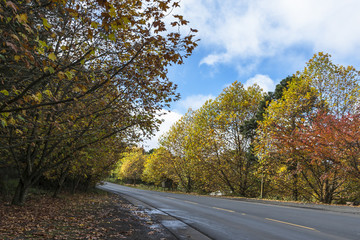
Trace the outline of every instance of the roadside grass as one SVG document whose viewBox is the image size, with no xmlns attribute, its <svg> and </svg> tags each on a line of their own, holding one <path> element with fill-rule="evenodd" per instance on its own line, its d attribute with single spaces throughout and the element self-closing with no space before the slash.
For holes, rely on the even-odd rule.
<svg viewBox="0 0 360 240">
<path fill-rule="evenodd" d="M 129 187 L 145 190 L 155 191 L 164 192 L 173 192 L 182 193 L 181 191 L 171 190 L 171 191 L 161 187 L 153 185 L 139 184 L 134 185 L 132 184 L 121 184 L 128 187 Z"/>
<path fill-rule="evenodd" d="M 127 183 L 121 180 L 114 178 L 108 178 L 104 180 L 104 181 L 125 186 L 139 189 L 144 190 L 156 191 L 163 192 L 184 193 L 180 190 L 174 189 L 173 190 L 169 190 L 165 188 L 158 186 L 153 185 L 151 184 L 147 184 L 141 183 L 133 184 Z"/>
</svg>

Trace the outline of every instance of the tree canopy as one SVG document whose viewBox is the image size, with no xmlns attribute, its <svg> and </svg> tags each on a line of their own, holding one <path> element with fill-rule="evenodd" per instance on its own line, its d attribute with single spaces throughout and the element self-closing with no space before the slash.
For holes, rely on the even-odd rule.
<svg viewBox="0 0 360 240">
<path fill-rule="evenodd" d="M 167 78 L 167 69 L 171 64 L 183 64 L 183 59 L 189 56 L 197 44 L 193 33 L 197 31 L 190 28 L 188 36 L 181 34 L 181 29 L 189 23 L 180 15 L 167 15 L 171 9 L 179 7 L 178 2 L 169 0 L 123 1 L 108 0 L 28 1 L 5 0 L 1 2 L 0 21 L 1 28 L 0 73 L 1 78 L 0 85 L 0 150 L 3 154 L 1 162 L 16 169 L 20 181 L 12 203 L 19 204 L 24 202 L 27 190 L 31 186 L 43 176 L 61 167 L 68 172 L 75 166 L 79 167 L 83 166 L 80 159 L 85 159 L 86 165 L 94 167 L 104 165 L 91 162 L 99 152 L 93 150 L 94 145 L 103 149 L 102 153 L 113 154 L 99 143 L 108 144 L 123 150 L 125 145 L 139 140 L 140 136 L 150 136 L 157 128 L 160 122 L 157 117 L 161 109 L 178 99 L 175 85 Z M 95 161 L 105 161 L 105 155 Z M 167 23 L 172 16 L 171 23 Z"/>
<path fill-rule="evenodd" d="M 224 89 L 216 99 L 207 101 L 199 110 L 190 110 L 162 136 L 161 147 L 162 157 L 153 156 L 157 164 L 168 167 L 155 170 L 150 163 L 145 164 L 146 181 L 155 182 L 155 175 L 173 179 L 185 191 L 211 192 L 218 191 L 249 197 L 263 196 L 297 200 L 315 201 L 327 203 L 350 201 L 360 197 L 357 193 L 359 170 L 359 88 L 360 72 L 351 66 L 345 67 L 332 63 L 330 55 L 320 52 L 310 59 L 303 70 L 280 81 L 274 92 L 263 93 L 257 85 L 246 88 L 240 83 L 236 82 Z M 164 169 L 173 169 L 172 174 Z"/>
</svg>

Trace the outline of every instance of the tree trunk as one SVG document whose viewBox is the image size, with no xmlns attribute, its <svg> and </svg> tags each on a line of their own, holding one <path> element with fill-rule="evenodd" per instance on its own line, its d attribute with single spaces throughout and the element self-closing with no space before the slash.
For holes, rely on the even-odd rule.
<svg viewBox="0 0 360 240">
<path fill-rule="evenodd" d="M 31 184 L 30 182 L 25 182 L 25 183 L 21 180 L 19 180 L 19 182 L 15 192 L 14 196 L 12 200 L 12 204 L 15 205 L 22 205 L 24 204 L 26 199 L 27 193 Z"/>
<path fill-rule="evenodd" d="M 0 194 L 3 196 L 8 197 L 9 193 L 8 187 L 7 185 L 8 179 L 8 175 L 6 171 L 7 170 L 6 168 L 2 169 L 0 167 Z"/>
<path fill-rule="evenodd" d="M 58 183 L 55 190 L 53 194 L 53 197 L 56 198 L 61 191 L 63 184 L 68 174 L 69 170 L 69 166 L 68 166 L 63 170 L 65 171 L 62 171 L 61 175 L 58 181 Z"/>
<path fill-rule="evenodd" d="M 333 194 L 332 187 L 330 185 L 329 180 L 326 180 L 325 182 L 325 186 L 323 196 L 323 201 L 321 202 L 325 203 L 330 204 L 333 198 Z"/>
<path fill-rule="evenodd" d="M 88 192 L 92 178 L 92 175 L 91 175 L 87 177 L 85 184 L 85 192 Z"/>
<path fill-rule="evenodd" d="M 233 194 L 234 192 L 235 194 L 235 189 L 227 177 L 223 170 L 220 170 L 221 173 L 223 177 L 222 179 L 225 180 L 226 185 L 229 187 Z"/>
<path fill-rule="evenodd" d="M 74 194 L 80 182 L 81 178 L 80 177 L 75 180 L 76 179 L 74 179 L 72 191 L 72 194 Z"/>
<path fill-rule="evenodd" d="M 55 198 L 56 198 L 61 191 L 62 189 L 63 184 L 66 178 L 66 175 L 68 174 L 63 174 L 60 178 L 57 185 L 52 197 Z"/>
<path fill-rule="evenodd" d="M 190 176 L 187 177 L 187 181 L 186 192 L 189 193 L 190 193 L 192 189 L 192 180 Z"/>
<path fill-rule="evenodd" d="M 295 174 L 292 176 L 294 177 L 293 182 L 293 199 L 296 201 L 298 201 L 299 192 L 298 189 L 298 176 L 299 175 Z"/>
<path fill-rule="evenodd" d="M 245 178 L 242 183 L 241 186 L 240 195 L 244 197 L 248 197 L 248 193 L 247 192 L 249 191 L 247 191 L 249 187 L 248 188 L 247 178 Z"/>
</svg>

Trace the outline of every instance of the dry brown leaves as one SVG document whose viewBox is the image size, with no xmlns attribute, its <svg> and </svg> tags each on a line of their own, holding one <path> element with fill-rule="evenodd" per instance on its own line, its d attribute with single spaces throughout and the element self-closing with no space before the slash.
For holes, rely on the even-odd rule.
<svg viewBox="0 0 360 240">
<path fill-rule="evenodd" d="M 27 201 L 25 206 L 14 206 L 2 203 L 0 206 L 0 239 L 156 239 L 155 237 L 162 237 L 162 233 L 158 229 L 154 237 L 154 230 L 149 224 L 134 214 L 134 207 L 123 199 L 115 195 L 83 194 L 79 195 L 67 195 L 59 199 L 55 199 L 48 196 L 31 196 Z"/>
</svg>

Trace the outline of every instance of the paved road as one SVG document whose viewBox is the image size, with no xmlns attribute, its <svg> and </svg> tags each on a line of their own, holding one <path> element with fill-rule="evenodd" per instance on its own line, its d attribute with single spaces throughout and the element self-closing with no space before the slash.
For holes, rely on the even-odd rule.
<svg viewBox="0 0 360 240">
<path fill-rule="evenodd" d="M 284 206 L 280 206 L 209 197 L 140 190 L 110 183 L 107 183 L 100 188 L 107 190 L 123 194 L 139 200 L 181 220 L 191 226 L 213 239 L 225 240 L 258 239 L 335 239 L 360 239 L 360 215 L 333 212 Z"/>
</svg>

